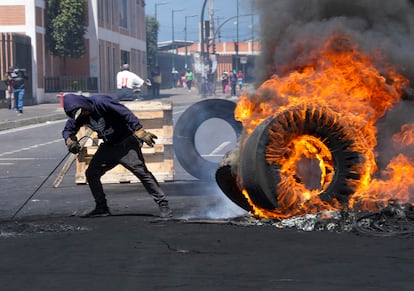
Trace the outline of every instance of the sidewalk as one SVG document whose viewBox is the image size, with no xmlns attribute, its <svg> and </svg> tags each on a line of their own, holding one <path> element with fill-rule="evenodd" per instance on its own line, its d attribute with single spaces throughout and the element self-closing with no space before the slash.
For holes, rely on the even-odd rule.
<svg viewBox="0 0 414 291">
<path fill-rule="evenodd" d="M 63 119 L 67 118 L 65 114 L 59 103 L 47 103 L 43 104 L 28 106 L 23 107 L 23 114 L 19 115 L 13 110 L 9 110 L 6 108 L 0 108 L 0 130 L 4 130 L 11 129 L 34 124 Z"/>
</svg>

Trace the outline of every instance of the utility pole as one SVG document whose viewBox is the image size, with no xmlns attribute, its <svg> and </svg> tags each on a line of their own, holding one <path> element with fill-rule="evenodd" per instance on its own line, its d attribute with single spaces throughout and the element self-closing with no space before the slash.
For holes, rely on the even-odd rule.
<svg viewBox="0 0 414 291">
<path fill-rule="evenodd" d="M 167 2 L 163 1 L 165 2 L 156 3 L 154 4 L 155 14 L 155 19 L 158 26 L 158 6 L 165 5 L 169 3 Z M 158 66 L 158 38 L 156 42 L 157 48 L 155 56 L 155 65 Z M 158 36 L 158 31 L 157 33 L 157 38 Z"/>
<path fill-rule="evenodd" d="M 176 48 L 174 35 L 175 31 L 174 24 L 174 15 L 176 12 L 180 12 L 185 10 L 183 9 L 172 9 L 171 13 L 172 27 L 172 62 L 172 70 L 174 70 L 175 66 L 175 60 Z"/>
<path fill-rule="evenodd" d="M 209 33 L 210 36 L 209 43 L 212 47 L 212 53 L 215 54 L 215 48 L 214 29 L 214 5 L 213 0 L 209 0 L 209 18 L 210 22 Z"/>
<path fill-rule="evenodd" d="M 207 2 L 207 0 L 204 0 L 201 12 L 200 20 L 201 32 L 201 60 L 202 70 L 201 75 L 202 73 L 201 80 L 201 93 L 202 97 L 206 97 L 206 93 L 204 89 L 205 83 L 204 72 L 205 52 L 205 30 L 204 15 L 205 9 Z"/>
<path fill-rule="evenodd" d="M 188 16 L 185 16 L 185 25 L 184 29 L 185 35 L 185 69 L 187 69 L 188 62 L 187 61 L 188 57 L 188 53 L 187 38 L 187 19 L 190 18 L 198 16 L 199 15 L 192 15 Z"/>
<path fill-rule="evenodd" d="M 239 67 L 238 69 L 239 63 L 239 0 L 236 0 L 237 5 L 236 9 L 237 11 L 237 15 L 236 32 L 236 42 L 237 46 L 236 53 L 236 70 L 238 73 Z"/>
</svg>

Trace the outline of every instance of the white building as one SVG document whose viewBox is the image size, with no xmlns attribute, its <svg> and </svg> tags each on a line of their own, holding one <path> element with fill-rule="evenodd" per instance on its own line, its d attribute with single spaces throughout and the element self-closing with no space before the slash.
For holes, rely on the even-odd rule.
<svg viewBox="0 0 414 291">
<path fill-rule="evenodd" d="M 10 67 L 18 66 L 26 68 L 30 86 L 25 102 L 31 104 L 50 102 L 56 102 L 56 92 L 63 91 L 96 91 L 108 93 L 114 92 L 116 74 L 123 63 L 129 63 L 131 70 L 143 77 L 146 77 L 146 43 L 145 0 L 119 0 L 115 1 L 97 0 L 84 0 L 87 5 L 87 24 L 85 38 L 86 53 L 82 58 L 78 59 L 67 58 L 64 67 L 63 58 L 53 57 L 47 49 L 45 40 L 47 12 L 45 0 L 0 0 L 0 72 L 3 77 Z M 21 47 L 25 48 L 23 53 Z"/>
</svg>

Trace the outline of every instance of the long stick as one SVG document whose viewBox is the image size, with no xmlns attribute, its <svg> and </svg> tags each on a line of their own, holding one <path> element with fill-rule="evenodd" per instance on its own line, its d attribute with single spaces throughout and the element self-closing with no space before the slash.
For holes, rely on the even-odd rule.
<svg viewBox="0 0 414 291">
<path fill-rule="evenodd" d="M 68 156 L 68 155 L 72 153 L 68 152 L 58 164 L 43 181 L 36 189 L 26 200 L 13 215 L 10 219 L 14 219 L 15 217 L 25 206 L 39 190 L 45 183 L 56 170 Z M 88 137 L 92 134 L 92 130 L 88 129 L 84 136 L 81 138 L 80 143 L 81 147 L 83 147 L 87 141 L 87 137 Z M 59 175 L 62 175 L 62 180 L 64 175 L 70 167 L 71 163 L 67 163 L 65 165 L 67 169 L 66 168 L 66 172 L 63 173 L 63 168 Z M 72 155 L 68 160 L 68 162 L 73 158 L 72 162 L 74 161 L 77 156 L 76 154 L 72 154 Z"/>
<path fill-rule="evenodd" d="M 32 198 L 45 183 L 49 178 L 56 170 L 67 157 L 70 153 L 69 151 L 58 164 L 43 181 L 30 196 L 26 200 L 13 215 L 11 218 L 12 219 L 16 218 L 15 217 Z"/>
</svg>

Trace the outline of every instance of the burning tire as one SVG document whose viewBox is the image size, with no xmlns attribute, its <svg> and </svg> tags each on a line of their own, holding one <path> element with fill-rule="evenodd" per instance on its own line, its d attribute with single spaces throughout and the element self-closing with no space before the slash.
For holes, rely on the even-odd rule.
<svg viewBox="0 0 414 291">
<path fill-rule="evenodd" d="M 364 160 L 359 150 L 361 145 L 356 132 L 351 126 L 340 120 L 338 115 L 328 108 L 304 105 L 291 108 L 262 122 L 247 139 L 241 154 L 240 174 L 244 188 L 246 189 L 253 203 L 262 208 L 271 210 L 277 208 L 288 209 L 304 202 L 303 193 L 308 193 L 330 203 L 344 203 L 348 201 L 348 196 L 353 193 L 359 182 L 361 170 L 364 166 Z"/>
<path fill-rule="evenodd" d="M 253 211 L 252 207 L 246 198 L 243 194 L 238 183 L 237 178 L 237 173 L 236 175 L 237 170 L 232 165 L 232 159 L 230 156 L 234 155 L 238 155 L 238 152 L 234 153 L 238 150 L 234 150 L 227 153 L 223 158 L 220 166 L 216 172 L 216 181 L 221 190 L 225 193 L 227 197 L 240 207 L 248 211 Z"/>
<path fill-rule="evenodd" d="M 213 118 L 221 119 L 228 123 L 233 129 L 238 137 L 242 131 L 242 124 L 234 119 L 234 112 L 236 105 L 234 102 L 222 99 L 207 99 L 194 104 L 187 109 L 180 117 L 175 125 L 174 136 L 174 148 L 177 159 L 185 170 L 193 176 L 201 180 L 213 180 L 215 176 L 215 172 L 219 165 L 219 163 L 214 163 L 203 158 L 198 151 L 195 145 L 195 137 L 197 130 L 203 122 Z"/>
</svg>

